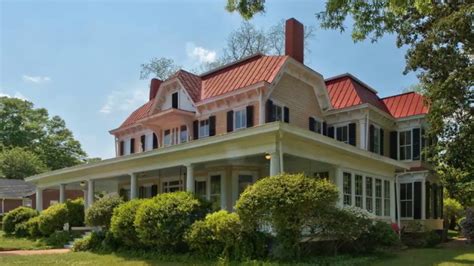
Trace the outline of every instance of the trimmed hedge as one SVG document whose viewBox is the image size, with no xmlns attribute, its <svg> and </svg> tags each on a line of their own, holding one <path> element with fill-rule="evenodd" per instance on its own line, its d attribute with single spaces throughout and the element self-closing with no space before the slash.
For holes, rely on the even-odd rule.
<svg viewBox="0 0 474 266">
<path fill-rule="evenodd" d="M 62 230 L 65 224 L 68 220 L 68 210 L 65 203 L 55 204 L 44 210 L 39 214 L 38 228 L 42 235 L 49 236 L 58 230 Z"/>
<path fill-rule="evenodd" d="M 118 239 L 124 244 L 130 247 L 136 247 L 137 243 L 139 243 L 139 239 L 134 224 L 136 213 L 138 209 L 147 199 L 136 199 L 124 203 L 119 206 L 115 209 L 111 220 L 111 224 L 110 231 L 116 239 Z"/>
<path fill-rule="evenodd" d="M 37 238 L 42 236 L 41 230 L 40 232 L 39 227 L 40 217 L 38 216 L 32 218 L 26 222 L 26 226 L 28 231 L 28 234 L 30 237 Z"/>
<path fill-rule="evenodd" d="M 85 215 L 84 208 L 84 201 L 82 198 L 78 198 L 74 200 L 72 200 L 68 199 L 65 203 L 68 211 L 68 222 L 70 226 L 83 226 L 84 224 Z"/>
<path fill-rule="evenodd" d="M 353 246 L 356 250 L 366 252 L 370 252 L 374 251 L 378 248 L 395 246 L 400 244 L 400 241 L 396 232 L 392 229 L 391 225 L 385 222 L 379 221 L 375 221 L 369 226 L 368 231 L 363 233 L 356 241 Z"/>
<path fill-rule="evenodd" d="M 14 235 L 23 236 L 27 231 L 25 225 L 19 225 L 25 223 L 30 219 L 38 215 L 38 212 L 28 207 L 18 207 L 4 215 L 3 220 L 2 228 L 5 233 L 9 235 Z"/>
<path fill-rule="evenodd" d="M 93 203 L 91 207 L 87 210 L 85 218 L 86 224 L 90 226 L 102 226 L 109 229 L 112 216 L 115 208 L 120 205 L 123 201 L 120 196 L 116 195 L 107 195 Z"/>
<path fill-rule="evenodd" d="M 192 193 L 184 192 L 175 192 L 157 195 L 153 200 L 145 201 L 138 209 L 134 223 L 140 240 L 144 245 L 156 247 L 162 251 L 185 251 L 186 247 L 184 239 L 184 235 L 186 231 L 195 221 L 203 218 L 210 208 L 210 204 L 196 197 Z"/>
<path fill-rule="evenodd" d="M 185 239 L 191 249 L 210 258 L 223 256 L 227 258 L 230 257 L 236 257 L 236 254 L 241 237 L 241 224 L 238 215 L 234 213 L 229 213 L 224 210 L 223 210 L 207 215 L 204 220 L 196 221 L 187 233 Z"/>
</svg>

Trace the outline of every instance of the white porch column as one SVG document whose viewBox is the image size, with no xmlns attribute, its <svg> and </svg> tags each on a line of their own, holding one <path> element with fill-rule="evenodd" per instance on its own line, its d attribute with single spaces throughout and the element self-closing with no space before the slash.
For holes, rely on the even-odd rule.
<svg viewBox="0 0 474 266">
<path fill-rule="evenodd" d="M 390 214 L 391 220 L 392 222 L 396 222 L 396 205 L 395 188 L 395 181 L 390 181 Z"/>
<path fill-rule="evenodd" d="M 87 193 L 87 206 L 90 207 L 91 207 L 94 202 L 94 193 L 95 187 L 94 189 L 95 184 L 94 180 L 88 180 Z"/>
<path fill-rule="evenodd" d="M 341 168 L 340 167 L 336 167 L 335 172 L 335 183 L 338 189 L 339 195 L 339 199 L 337 205 L 337 206 L 342 207 L 343 205 L 343 172 Z"/>
<path fill-rule="evenodd" d="M 270 154 L 271 157 L 270 160 L 270 176 L 274 176 L 280 174 L 281 170 L 280 164 L 281 160 L 280 159 L 280 155 L 278 151 L 276 151 Z"/>
<path fill-rule="evenodd" d="M 186 165 L 186 191 L 188 192 L 195 193 L 195 185 L 194 178 L 193 165 L 189 164 L 190 165 Z"/>
<path fill-rule="evenodd" d="M 227 210 L 227 173 L 223 173 L 225 174 L 221 175 L 221 209 L 223 210 Z"/>
<path fill-rule="evenodd" d="M 86 210 L 88 207 L 89 207 L 87 199 L 87 190 L 82 190 L 83 194 L 84 204 Z"/>
<path fill-rule="evenodd" d="M 401 222 L 400 223 L 401 218 L 401 214 L 400 199 L 400 184 L 398 178 L 398 176 L 396 176 L 396 185 L 395 183 L 396 189 L 396 197 L 397 215 L 397 224 L 399 229 L 401 229 Z M 399 236 L 401 236 L 401 230 L 399 232 Z"/>
<path fill-rule="evenodd" d="M 137 175 L 133 173 L 131 173 L 130 176 L 130 200 L 132 200 L 138 198 L 138 193 L 137 179 Z"/>
<path fill-rule="evenodd" d="M 65 194 L 66 184 L 60 184 L 59 189 L 59 203 L 64 203 L 65 201 Z"/>
<path fill-rule="evenodd" d="M 36 189 L 36 210 L 38 211 L 42 211 L 43 209 L 43 189 L 38 187 Z"/>
<path fill-rule="evenodd" d="M 364 119 L 360 119 L 358 124 L 359 128 L 359 139 L 358 144 L 359 142 L 359 148 L 366 150 L 368 149 L 366 139 L 367 141 L 367 122 L 366 118 L 362 118 Z"/>
</svg>

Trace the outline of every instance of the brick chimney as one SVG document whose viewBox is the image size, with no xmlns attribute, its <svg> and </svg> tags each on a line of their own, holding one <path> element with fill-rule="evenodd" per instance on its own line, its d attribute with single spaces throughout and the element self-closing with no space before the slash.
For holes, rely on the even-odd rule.
<svg viewBox="0 0 474 266">
<path fill-rule="evenodd" d="M 151 79 L 150 88 L 149 96 L 149 100 L 151 100 L 155 98 L 160 86 L 162 82 L 162 81 L 156 78 L 152 78 L 154 79 Z"/>
<path fill-rule="evenodd" d="M 300 22 L 293 18 L 291 18 L 286 21 L 285 30 L 285 55 L 287 55 L 304 64 L 304 26 Z"/>
</svg>

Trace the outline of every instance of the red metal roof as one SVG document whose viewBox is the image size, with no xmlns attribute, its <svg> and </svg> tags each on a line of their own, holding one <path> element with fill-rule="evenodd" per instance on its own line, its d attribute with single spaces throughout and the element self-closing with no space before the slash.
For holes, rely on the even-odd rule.
<svg viewBox="0 0 474 266">
<path fill-rule="evenodd" d="M 373 89 L 369 88 L 364 84 L 357 80 L 350 74 L 346 74 L 336 78 L 326 79 L 326 85 L 331 102 L 334 109 L 340 109 L 362 104 L 368 103 L 376 107 L 385 112 L 390 113 L 386 107 L 380 100 L 376 93 Z"/>
<path fill-rule="evenodd" d="M 144 118 L 148 116 L 151 109 L 153 105 L 153 100 L 151 100 L 149 101 L 137 109 L 130 115 L 128 117 L 120 126 L 119 129 L 122 128 L 124 128 L 133 124 L 137 121 Z"/>
<path fill-rule="evenodd" d="M 410 116 L 423 114 L 427 114 L 429 109 L 426 104 L 423 96 L 415 92 L 410 92 L 388 97 L 382 99 L 383 102 L 387 107 L 391 115 L 396 118 L 402 118 Z"/>
</svg>

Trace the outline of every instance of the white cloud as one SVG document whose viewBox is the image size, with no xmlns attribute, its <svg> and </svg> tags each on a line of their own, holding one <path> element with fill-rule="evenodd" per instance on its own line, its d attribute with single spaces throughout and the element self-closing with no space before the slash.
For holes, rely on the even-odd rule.
<svg viewBox="0 0 474 266">
<path fill-rule="evenodd" d="M 188 42 L 186 45 L 186 52 L 189 58 L 199 61 L 199 63 L 211 63 L 215 62 L 217 58 L 217 54 L 215 51 L 206 49 L 202 47 L 198 46 L 197 46 L 192 42 Z"/>
<path fill-rule="evenodd" d="M 34 83 L 38 84 L 47 82 L 51 81 L 51 78 L 47 76 L 35 76 L 23 75 L 22 77 L 23 81 L 27 82 Z"/>
<path fill-rule="evenodd" d="M 135 110 L 138 107 L 143 104 L 147 101 L 147 93 L 145 89 L 141 88 L 138 88 L 130 90 L 114 91 L 108 95 L 105 103 L 98 112 L 105 114 L 108 114 L 116 112 L 126 112 Z"/>
<path fill-rule="evenodd" d="M 0 89 L 0 97 L 15 98 L 17 98 L 25 101 L 29 100 L 26 97 L 19 92 L 18 91 L 13 94 L 13 95 L 6 93 L 3 92 L 1 88 Z"/>
</svg>

